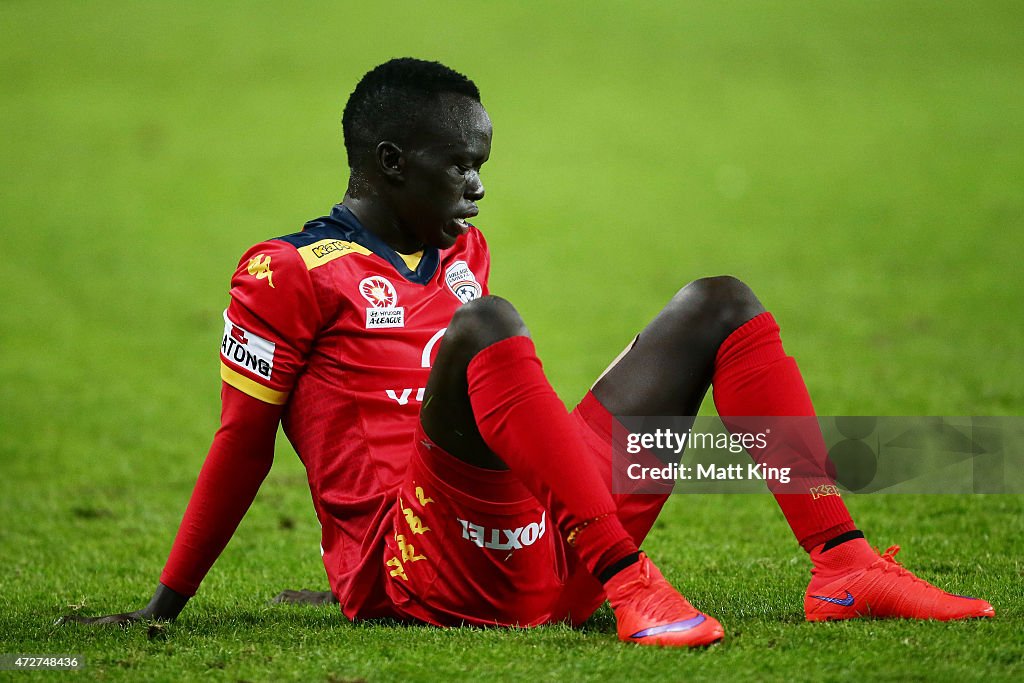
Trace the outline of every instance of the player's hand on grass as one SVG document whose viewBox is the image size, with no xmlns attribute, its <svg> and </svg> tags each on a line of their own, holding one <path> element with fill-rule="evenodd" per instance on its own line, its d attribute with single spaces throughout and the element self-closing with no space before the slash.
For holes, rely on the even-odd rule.
<svg viewBox="0 0 1024 683">
<path fill-rule="evenodd" d="M 74 623 L 93 625 L 103 625 L 114 624 L 123 626 L 127 626 L 133 623 L 150 618 L 146 616 L 144 608 L 133 612 L 93 617 L 85 616 L 74 613 L 62 616 L 56 621 L 60 625 Z"/>
<path fill-rule="evenodd" d="M 323 605 L 324 604 L 337 603 L 338 601 L 330 591 L 314 591 L 306 589 L 300 590 L 284 590 L 271 600 L 272 603 Z"/>
<path fill-rule="evenodd" d="M 146 607 L 132 612 L 93 617 L 86 616 L 75 613 L 65 615 L 59 618 L 56 623 L 60 625 L 74 623 L 93 625 L 118 625 L 125 627 L 140 621 L 170 621 L 175 619 L 190 598 L 177 592 L 160 583 L 152 598 Z"/>
</svg>

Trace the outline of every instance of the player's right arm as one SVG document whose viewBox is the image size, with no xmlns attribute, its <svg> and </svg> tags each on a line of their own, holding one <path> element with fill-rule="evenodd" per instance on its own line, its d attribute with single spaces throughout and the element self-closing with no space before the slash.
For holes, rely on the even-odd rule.
<svg viewBox="0 0 1024 683">
<path fill-rule="evenodd" d="M 125 624 L 142 619 L 173 620 L 184 607 L 230 539 L 254 499 L 272 464 L 277 428 L 291 388 L 304 363 L 322 320 L 305 264 L 292 246 L 275 240 L 255 246 L 244 255 L 232 280 L 231 301 L 225 313 L 225 329 L 221 347 L 222 406 L 221 423 L 205 460 L 156 591 L 147 606 L 137 611 L 100 617 L 68 616 L 63 620 L 96 624 Z"/>
</svg>

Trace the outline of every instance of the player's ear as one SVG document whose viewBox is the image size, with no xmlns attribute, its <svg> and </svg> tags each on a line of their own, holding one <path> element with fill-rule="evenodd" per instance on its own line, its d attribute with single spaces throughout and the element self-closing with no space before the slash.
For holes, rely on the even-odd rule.
<svg viewBox="0 0 1024 683">
<path fill-rule="evenodd" d="M 388 178 L 398 180 L 402 178 L 405 164 L 405 158 L 402 149 L 395 143 L 388 141 L 381 141 L 376 148 L 376 160 L 378 168 L 383 175 Z"/>
</svg>

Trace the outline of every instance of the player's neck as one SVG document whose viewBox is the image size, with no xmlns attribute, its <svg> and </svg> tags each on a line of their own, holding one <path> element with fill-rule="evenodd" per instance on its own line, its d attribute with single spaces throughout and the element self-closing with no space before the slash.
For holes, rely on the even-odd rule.
<svg viewBox="0 0 1024 683">
<path fill-rule="evenodd" d="M 398 221 L 393 212 L 374 197 L 354 197 L 347 192 L 341 204 L 349 209 L 367 231 L 373 234 L 398 253 L 405 254 L 412 254 L 422 250 L 425 246 L 400 230 Z"/>
</svg>

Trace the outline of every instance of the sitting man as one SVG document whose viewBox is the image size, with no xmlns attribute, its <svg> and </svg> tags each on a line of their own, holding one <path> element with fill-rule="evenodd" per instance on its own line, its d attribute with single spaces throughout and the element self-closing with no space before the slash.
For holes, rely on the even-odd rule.
<svg viewBox="0 0 1024 683">
<path fill-rule="evenodd" d="M 483 235 L 470 223 L 485 192 L 480 173 L 490 154 L 492 127 L 474 82 L 440 64 L 406 58 L 383 63 L 363 76 L 344 109 L 343 128 L 351 175 L 344 199 L 326 216 L 307 223 L 301 232 L 259 243 L 246 252 L 234 274 L 221 348 L 222 419 L 152 600 L 140 611 L 77 621 L 111 623 L 176 618 L 227 543 L 269 472 L 280 422 L 307 470 L 332 594 L 349 619 L 387 617 L 424 623 L 529 626 L 586 619 L 608 598 L 615 613 L 620 640 L 642 644 L 698 647 L 723 639 L 720 622 L 691 606 L 639 549 L 667 496 L 611 494 L 613 415 L 695 415 L 709 386 L 721 416 L 814 416 L 813 407 L 795 361 L 783 351 L 777 324 L 746 285 L 731 277 L 700 279 L 679 290 L 569 414 L 547 381 L 525 325 L 512 304 L 488 293 L 489 255 Z M 867 544 L 838 495 L 777 494 L 778 504 L 814 567 L 804 606 L 808 620 L 889 617 L 943 620 L 994 616 L 989 602 L 947 594 L 898 566 L 890 552 L 880 556 Z M 798 447 L 813 451 L 824 447 L 820 434 Z"/>
</svg>

